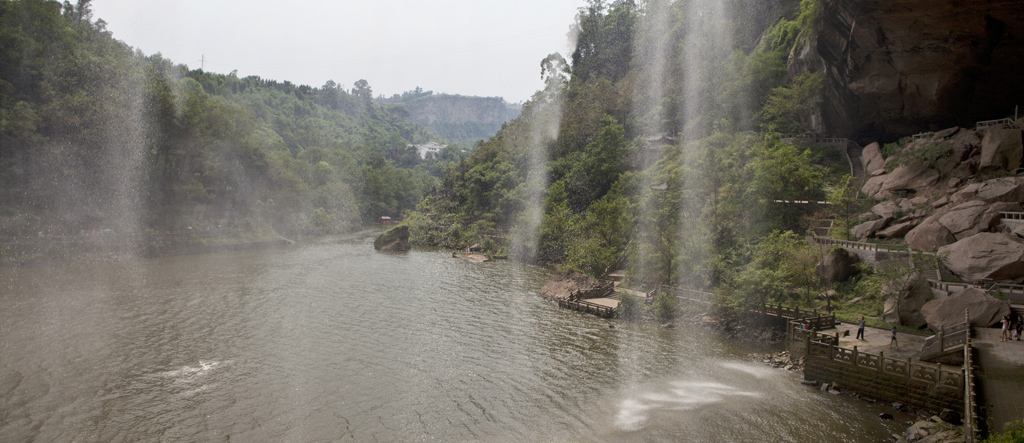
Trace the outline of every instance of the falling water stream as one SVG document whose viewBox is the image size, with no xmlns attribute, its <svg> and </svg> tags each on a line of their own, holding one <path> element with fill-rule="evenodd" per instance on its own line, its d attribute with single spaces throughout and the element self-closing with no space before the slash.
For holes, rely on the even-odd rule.
<svg viewBox="0 0 1024 443">
<path fill-rule="evenodd" d="M 288 248 L 81 265 L 0 269 L 0 426 L 0 441 L 470 441 L 879 441 L 906 426 L 905 418 L 883 422 L 876 417 L 890 408 L 823 393 L 798 384 L 799 375 L 749 361 L 750 351 L 767 351 L 761 344 L 729 342 L 698 328 L 667 330 L 652 324 L 630 324 L 562 310 L 534 295 L 551 273 L 546 269 L 505 261 L 478 263 L 455 258 L 445 251 L 415 251 L 397 254 L 375 253 L 372 247 L 373 231 Z"/>
</svg>

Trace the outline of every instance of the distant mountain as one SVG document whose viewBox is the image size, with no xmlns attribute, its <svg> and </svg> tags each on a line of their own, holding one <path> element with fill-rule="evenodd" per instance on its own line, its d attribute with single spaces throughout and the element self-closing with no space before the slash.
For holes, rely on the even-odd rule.
<svg viewBox="0 0 1024 443">
<path fill-rule="evenodd" d="M 472 146 L 479 140 L 485 140 L 496 134 L 503 124 L 517 117 L 523 109 L 521 105 L 508 103 L 501 97 L 482 97 L 442 94 L 438 94 L 418 88 L 400 95 L 396 94 L 389 98 L 379 98 L 378 101 L 387 104 L 402 106 L 407 110 L 409 119 L 434 131 L 443 141 L 456 142 Z"/>
</svg>

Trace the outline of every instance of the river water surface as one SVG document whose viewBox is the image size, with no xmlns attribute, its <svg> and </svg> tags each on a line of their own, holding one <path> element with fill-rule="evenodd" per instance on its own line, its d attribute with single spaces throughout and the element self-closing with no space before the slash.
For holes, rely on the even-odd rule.
<svg viewBox="0 0 1024 443">
<path fill-rule="evenodd" d="M 736 344 L 699 329 L 662 330 L 655 325 L 619 323 L 560 309 L 534 295 L 550 275 L 546 269 L 509 262 L 474 263 L 438 250 L 388 254 L 373 251 L 373 231 L 286 248 L 111 263 L 0 270 L 0 441 L 241 441 L 245 442 L 490 441 L 881 441 L 906 428 L 906 420 L 882 421 L 876 417 L 890 408 L 826 394 L 797 384 L 800 376 L 750 362 L 747 356 L 757 345 Z"/>
</svg>

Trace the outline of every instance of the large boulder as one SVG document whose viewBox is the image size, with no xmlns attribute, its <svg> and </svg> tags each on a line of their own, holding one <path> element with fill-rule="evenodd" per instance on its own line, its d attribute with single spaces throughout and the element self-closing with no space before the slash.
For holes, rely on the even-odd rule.
<svg viewBox="0 0 1024 443">
<path fill-rule="evenodd" d="M 408 226 L 398 226 L 387 231 L 380 235 L 374 242 L 374 246 L 376 250 L 388 252 L 401 251 L 407 251 L 412 248 L 409 239 L 409 230 Z"/>
<path fill-rule="evenodd" d="M 984 279 L 999 280 L 1016 280 L 1024 278 L 1024 243 L 1015 240 L 1013 235 L 998 233 L 979 233 L 938 249 L 939 254 L 945 256 L 948 268 L 955 274 L 967 281 L 976 281 Z"/>
<path fill-rule="evenodd" d="M 915 328 L 920 328 L 925 326 L 927 322 L 921 312 L 923 306 L 934 299 L 934 295 L 930 287 L 926 281 L 922 280 L 916 280 L 904 291 L 899 294 L 899 324 Z M 897 318 L 896 301 L 894 298 L 890 298 L 884 305 L 883 320 L 889 323 L 896 323 Z"/>
<path fill-rule="evenodd" d="M 992 214 L 988 211 L 989 207 L 988 204 L 980 200 L 973 200 L 968 202 L 958 205 L 950 209 L 949 212 L 939 218 L 938 221 L 944 226 L 958 239 L 962 239 L 973 235 L 988 229 L 993 225 L 998 222 L 998 214 Z"/>
<path fill-rule="evenodd" d="M 872 176 L 879 175 L 884 172 L 884 165 L 885 161 L 883 157 L 879 143 L 875 142 L 868 145 L 862 151 L 862 165 L 867 176 Z"/>
<path fill-rule="evenodd" d="M 853 227 L 850 232 L 854 237 L 860 240 L 870 237 L 877 231 L 884 228 L 888 223 L 892 221 L 892 218 L 884 218 L 866 222 Z"/>
<path fill-rule="evenodd" d="M 1022 130 L 1017 128 L 990 128 L 985 133 L 982 143 L 980 166 L 982 170 L 1014 170 L 1021 166 L 1021 160 L 1024 155 L 1024 143 L 1022 143 Z"/>
<path fill-rule="evenodd" d="M 948 328 L 964 322 L 964 310 L 967 309 L 970 316 L 970 325 L 977 327 L 988 327 L 1000 321 L 1003 316 L 1010 314 L 1010 307 L 1008 303 L 997 299 L 987 294 L 983 290 L 976 288 L 965 288 L 948 296 L 930 301 L 921 308 L 921 313 L 932 331 L 937 332 L 943 328 Z"/>
<path fill-rule="evenodd" d="M 893 225 L 887 228 L 876 232 L 875 235 L 878 238 L 887 239 L 902 238 L 914 228 L 917 226 L 917 222 L 913 221 L 906 222 Z"/>
<path fill-rule="evenodd" d="M 881 187 L 881 191 L 891 192 L 901 190 L 908 190 L 919 191 L 932 186 L 938 182 L 940 175 L 936 170 L 928 168 L 924 161 L 918 158 L 913 158 L 906 163 L 896 168 L 889 174 L 885 176 L 886 178 Z"/>
<path fill-rule="evenodd" d="M 905 242 L 914 249 L 932 252 L 943 246 L 950 244 L 956 241 L 955 236 L 944 226 L 936 220 L 929 219 L 905 234 Z"/>
<path fill-rule="evenodd" d="M 858 272 L 856 264 L 860 262 L 859 256 L 850 253 L 844 249 L 840 248 L 836 248 L 829 252 L 816 267 L 817 274 L 829 285 L 838 282 L 845 281 Z"/>
<path fill-rule="evenodd" d="M 881 192 L 884 184 L 887 178 L 887 174 L 884 174 L 876 176 L 870 177 L 864 184 L 861 189 L 867 196 L 878 200 L 882 200 L 886 194 Z"/>
<path fill-rule="evenodd" d="M 870 210 L 871 212 L 878 215 L 883 218 L 893 218 L 899 212 L 904 212 L 903 208 L 899 205 L 892 201 L 885 201 L 873 206 Z"/>
<path fill-rule="evenodd" d="M 998 202 L 1007 202 L 1018 203 L 1024 200 L 1024 177 L 1003 177 L 992 179 L 982 183 L 974 183 L 964 187 L 952 196 L 953 202 L 961 202 L 971 200 L 981 200 L 989 203 Z"/>
</svg>

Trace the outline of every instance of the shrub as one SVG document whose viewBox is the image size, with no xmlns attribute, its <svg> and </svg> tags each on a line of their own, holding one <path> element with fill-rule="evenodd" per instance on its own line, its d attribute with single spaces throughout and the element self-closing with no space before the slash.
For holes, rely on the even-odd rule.
<svg viewBox="0 0 1024 443">
<path fill-rule="evenodd" d="M 665 292 L 659 292 L 655 297 L 653 303 L 654 310 L 657 316 L 663 321 L 670 321 L 674 319 L 679 315 L 680 309 L 680 303 L 677 298 Z"/>
<path fill-rule="evenodd" d="M 1018 420 L 1011 424 L 1007 425 L 1006 430 L 1002 433 L 997 435 L 993 435 L 986 439 L 984 443 L 1001 443 L 1024 442 L 1024 420 Z"/>
<path fill-rule="evenodd" d="M 639 298 L 631 294 L 623 293 L 620 298 L 620 302 L 616 310 L 616 317 L 625 320 L 636 320 L 641 317 L 643 308 L 639 299 Z"/>
</svg>

